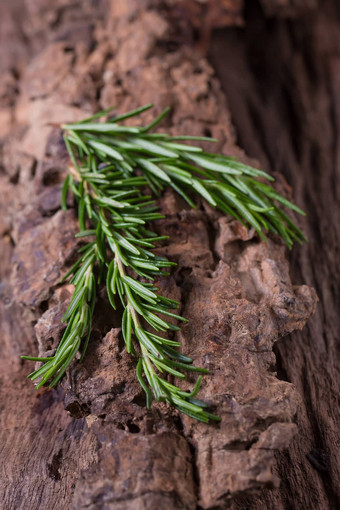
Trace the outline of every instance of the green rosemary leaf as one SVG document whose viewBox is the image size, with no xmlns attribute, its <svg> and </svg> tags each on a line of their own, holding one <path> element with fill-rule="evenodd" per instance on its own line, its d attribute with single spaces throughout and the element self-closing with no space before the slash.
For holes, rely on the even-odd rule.
<svg viewBox="0 0 340 510">
<path fill-rule="evenodd" d="M 48 381 L 55 371 L 59 369 L 63 363 L 63 360 L 60 360 L 58 364 L 54 367 L 50 367 L 42 377 L 42 378 L 38 384 L 36 385 L 36 389 L 38 389 L 41 387 Z"/>
<path fill-rule="evenodd" d="M 182 380 L 186 378 L 185 375 L 171 367 L 170 365 L 163 363 L 152 356 L 150 354 L 150 357 L 155 365 L 157 366 L 157 368 L 165 370 L 165 371 L 174 376 Z"/>
<path fill-rule="evenodd" d="M 145 221 L 135 217 L 127 216 L 123 214 L 122 216 L 124 219 L 125 220 L 131 223 L 141 224 L 144 225 L 145 223 Z"/>
<path fill-rule="evenodd" d="M 260 182 L 256 181 L 254 181 L 254 185 L 258 188 L 262 190 L 271 198 L 276 200 L 284 205 L 290 209 L 291 209 L 297 212 L 302 215 L 305 215 L 305 212 L 284 197 L 275 192 L 275 190 L 269 186 Z"/>
<path fill-rule="evenodd" d="M 89 181 L 95 182 L 102 183 L 102 182 L 107 183 L 107 174 L 96 173 L 88 172 L 81 172 L 81 175 L 82 179 Z"/>
<path fill-rule="evenodd" d="M 158 343 L 163 346 L 165 345 L 169 345 L 173 346 L 180 347 L 181 344 L 178 342 L 170 340 L 169 339 L 158 336 L 149 332 L 148 331 L 148 335 L 157 343 Z"/>
<path fill-rule="evenodd" d="M 180 396 L 173 395 L 171 398 L 174 403 L 191 412 L 197 415 L 203 413 L 203 409 L 201 407 L 191 403 L 179 397 Z"/>
<path fill-rule="evenodd" d="M 111 119 L 110 118 L 111 122 L 118 122 L 124 120 L 125 120 L 134 116 L 136 116 L 148 110 L 154 106 L 151 103 L 144 106 L 140 107 L 125 114 L 115 117 Z"/>
<path fill-rule="evenodd" d="M 59 381 L 63 376 L 69 366 L 74 359 L 79 349 L 80 345 L 81 339 L 79 338 L 72 351 L 71 351 L 67 360 L 62 366 L 58 373 L 58 374 L 53 380 L 49 386 L 51 388 L 55 386 L 56 386 Z"/>
<path fill-rule="evenodd" d="M 178 361 L 191 364 L 194 361 L 189 357 L 184 355 L 174 349 L 170 348 L 172 347 L 165 346 L 164 348 L 163 346 L 163 352 L 169 357 Z"/>
<path fill-rule="evenodd" d="M 173 267 L 177 265 L 175 262 L 172 262 L 166 259 L 161 258 L 157 257 L 154 257 L 152 260 L 153 265 L 154 265 L 159 268 L 166 267 Z M 133 257 L 131 258 L 135 259 L 138 257 Z"/>
<path fill-rule="evenodd" d="M 27 377 L 29 379 L 33 381 L 42 375 L 49 369 L 51 365 L 51 361 L 47 361 L 47 362 L 43 364 L 40 368 L 30 373 Z M 53 362 L 53 357 L 51 359 Z"/>
<path fill-rule="evenodd" d="M 137 158 L 135 162 L 143 168 L 141 169 L 144 169 L 153 174 L 158 178 L 167 183 L 171 182 L 170 179 L 166 173 L 159 167 L 150 161 L 147 160 L 142 158 Z"/>
<path fill-rule="evenodd" d="M 129 241 L 133 241 L 135 245 L 138 245 L 144 247 L 150 248 L 154 248 L 154 244 L 150 242 L 146 241 L 143 239 L 137 239 L 129 237 L 127 237 L 125 238 Z"/>
<path fill-rule="evenodd" d="M 61 280 L 61 283 L 64 283 L 69 276 L 75 272 L 81 263 L 82 262 L 82 258 L 79 258 L 77 262 L 71 267 L 63 277 Z"/>
<path fill-rule="evenodd" d="M 130 242 L 125 238 L 119 234 L 115 232 L 114 237 L 116 239 L 117 243 L 119 243 L 121 247 L 132 253 L 139 255 L 140 253 L 140 251 Z"/>
<path fill-rule="evenodd" d="M 167 108 L 165 108 L 163 112 L 157 117 L 147 126 L 143 129 L 143 132 L 148 132 L 161 122 L 165 116 L 169 113 L 170 109 L 168 106 Z"/>
<path fill-rule="evenodd" d="M 182 369 L 187 371 L 198 372 L 206 374 L 210 374 L 209 370 L 205 369 L 201 367 L 198 367 L 188 364 L 177 361 L 172 361 L 171 363 L 175 366 Z M 165 363 L 168 361 L 164 361 Z"/>
<path fill-rule="evenodd" d="M 169 304 L 170 305 L 173 305 L 170 307 L 174 306 L 176 308 L 178 308 L 180 304 L 178 301 L 170 298 L 168 298 L 164 296 L 159 295 L 158 298 L 159 300 L 164 302 L 167 306 L 168 304 L 167 308 L 170 308 Z"/>
<path fill-rule="evenodd" d="M 208 203 L 214 207 L 217 205 L 216 202 L 213 197 L 204 186 L 204 185 L 197 180 L 198 179 L 193 179 L 192 182 L 192 186 L 194 190 L 198 193 L 204 198 L 205 198 Z"/>
<path fill-rule="evenodd" d="M 120 209 L 123 208 L 130 206 L 128 202 L 120 202 L 109 197 L 99 197 L 95 199 L 95 201 L 98 205 L 107 206 Z"/>
<path fill-rule="evenodd" d="M 128 276 L 123 276 L 122 279 L 125 283 L 143 297 L 150 298 L 151 298 L 156 301 L 157 299 L 157 295 L 152 292 L 148 289 L 141 283 Z"/>
<path fill-rule="evenodd" d="M 136 326 L 135 331 L 137 337 L 147 350 L 157 358 L 161 358 L 162 359 L 163 357 L 159 350 L 152 342 L 148 336 L 141 327 L 137 327 Z"/>
<path fill-rule="evenodd" d="M 83 254 L 79 261 L 81 261 L 85 260 L 90 252 L 93 252 L 93 250 L 95 247 L 96 242 L 95 241 L 91 241 L 93 242 L 90 242 L 78 249 L 78 253 Z"/>
<path fill-rule="evenodd" d="M 95 114 L 77 123 L 81 124 L 91 122 L 91 121 L 105 116 L 110 112 L 116 108 L 114 107 L 110 107 Z"/>
<path fill-rule="evenodd" d="M 94 140 L 89 140 L 89 145 L 93 148 L 105 154 L 106 155 L 111 157 L 116 160 L 120 161 L 124 160 L 120 153 L 108 145 Z"/>
<path fill-rule="evenodd" d="M 68 139 L 65 133 L 64 137 L 64 141 L 69 154 L 73 163 L 75 168 L 79 171 L 79 166 L 73 151 L 71 144 Z M 70 182 L 71 184 L 71 180 L 70 178 Z"/>
<path fill-rule="evenodd" d="M 183 197 L 186 202 L 194 209 L 198 208 L 197 207 L 196 205 L 190 197 L 178 186 L 173 182 L 170 185 L 179 195 Z"/>
<path fill-rule="evenodd" d="M 148 262 L 144 262 L 142 259 L 138 259 L 130 257 L 132 263 L 134 267 L 142 268 L 153 271 L 156 274 L 158 274 L 159 270 L 159 268 L 155 265 Z"/>
<path fill-rule="evenodd" d="M 178 136 L 173 136 L 169 137 L 169 140 L 179 140 L 198 141 L 217 142 L 218 142 L 218 140 L 210 137 L 190 136 L 184 135 L 180 135 Z"/>
<path fill-rule="evenodd" d="M 127 313 L 127 307 L 125 307 L 123 312 L 122 319 L 122 333 L 125 344 L 126 342 L 126 331 Z"/>
<path fill-rule="evenodd" d="M 72 280 L 72 282 L 76 287 L 78 283 L 84 279 L 85 273 L 93 262 L 95 257 L 95 254 L 93 253 L 89 255 L 83 263 L 83 264 L 76 274 L 74 280 Z"/>
<path fill-rule="evenodd" d="M 75 131 L 70 131 L 70 136 L 68 136 L 68 140 L 71 141 L 72 141 L 72 143 L 79 146 L 85 154 L 90 155 L 90 151 L 86 145 L 83 141 Z"/>
<path fill-rule="evenodd" d="M 177 167 L 173 165 L 164 164 L 163 167 L 166 172 L 171 176 L 190 186 L 192 185 L 192 177 L 190 173 Z"/>
<path fill-rule="evenodd" d="M 69 186 L 70 179 L 70 175 L 68 174 L 65 179 L 64 183 L 63 184 L 61 195 L 61 206 L 63 211 L 66 211 L 67 209 L 67 197 Z"/>
<path fill-rule="evenodd" d="M 85 201 L 84 196 L 82 196 L 79 202 L 78 209 L 78 219 L 81 232 L 82 230 L 83 232 L 86 228 L 85 223 Z"/>
<path fill-rule="evenodd" d="M 201 383 L 202 377 L 203 376 L 199 376 L 197 379 L 196 383 L 192 392 L 186 392 L 179 389 L 179 388 L 165 380 L 160 378 L 159 379 L 160 384 L 170 391 L 172 393 L 174 393 L 181 396 L 185 398 L 188 398 L 195 397 L 199 391 Z"/>
<path fill-rule="evenodd" d="M 136 146 L 136 150 L 142 150 L 152 154 L 155 154 L 157 156 L 163 156 L 172 158 L 176 158 L 179 156 L 176 152 L 168 150 L 157 144 L 153 142 L 146 140 L 142 138 L 138 138 L 134 137 L 129 139 L 132 144 L 133 142 Z"/>
<path fill-rule="evenodd" d="M 65 359 L 65 355 L 66 357 L 70 351 L 71 350 L 75 340 L 79 335 L 79 324 L 77 324 L 77 328 L 72 331 L 70 335 L 66 338 L 63 344 L 59 346 L 57 351 L 54 357 L 54 360 L 52 366 L 53 370 L 51 373 L 57 370 L 57 368 L 59 365 L 61 360 Z"/>
<path fill-rule="evenodd" d="M 146 394 L 146 404 L 148 409 L 152 408 L 151 407 L 152 399 L 152 394 L 148 387 L 145 383 L 143 379 L 142 374 L 143 366 L 142 359 L 139 359 L 137 364 L 136 371 L 137 378 L 141 386 Z"/>
<path fill-rule="evenodd" d="M 70 124 L 61 126 L 68 131 L 80 131 L 96 133 L 139 133 L 139 128 L 134 127 L 130 127 L 118 126 L 112 123 L 76 123 L 74 124 Z M 90 142 L 89 145 L 93 145 Z M 92 142 L 92 140 L 89 141 Z"/>
<path fill-rule="evenodd" d="M 192 404 L 202 408 L 203 409 L 205 409 L 209 406 L 206 403 L 197 399 L 189 397 L 186 401 Z"/>
<path fill-rule="evenodd" d="M 296 236 L 296 240 L 299 242 L 303 242 L 303 241 L 307 242 L 307 239 L 303 233 L 297 226 L 289 217 L 288 215 L 284 213 L 285 212 L 275 206 L 275 210 L 278 216 L 281 216 L 286 223 L 290 226 L 293 232 L 295 232 Z"/>
<path fill-rule="evenodd" d="M 25 356 L 23 355 L 19 357 L 24 360 L 34 361 L 41 362 L 49 362 L 51 359 L 51 357 L 43 357 Z"/>
<path fill-rule="evenodd" d="M 90 338 L 91 334 L 92 324 L 92 316 L 93 312 L 92 309 L 90 315 L 89 313 L 88 330 L 87 335 L 85 340 L 84 345 L 82 349 L 82 353 L 80 358 L 80 362 L 82 362 L 85 356 Z"/>
<path fill-rule="evenodd" d="M 226 165 L 227 164 L 223 164 L 216 162 L 212 157 L 211 159 L 205 156 L 200 156 L 194 155 L 190 153 L 184 153 L 185 157 L 190 160 L 202 167 L 203 169 L 212 170 L 216 172 L 219 172 L 228 174 L 241 175 L 243 171 L 238 170 Z"/>
<path fill-rule="evenodd" d="M 128 299 L 128 301 L 131 306 L 137 313 L 143 317 L 144 317 L 145 313 L 143 308 L 139 301 L 138 302 L 138 297 L 134 296 L 131 291 L 130 286 L 123 282 L 123 287 Z M 121 301 L 124 303 L 124 300 Z"/>
<path fill-rule="evenodd" d="M 228 157 L 228 161 L 229 165 L 236 169 L 238 169 L 244 173 L 245 173 L 252 176 L 259 177 L 263 177 L 268 180 L 273 182 L 275 179 L 267 173 L 262 170 L 251 167 L 240 162 L 232 158 Z"/>
<path fill-rule="evenodd" d="M 85 287 L 81 289 L 80 288 L 79 292 L 74 294 L 70 304 L 67 310 L 63 316 L 62 318 L 62 322 L 65 322 L 72 314 L 85 294 L 86 289 Z"/>
<path fill-rule="evenodd" d="M 153 322 L 159 326 L 157 327 L 163 328 L 164 330 L 173 328 L 173 325 L 169 324 L 153 313 L 149 311 L 145 311 L 144 313 L 144 317 L 147 321 L 147 319 L 152 319 Z"/>
<path fill-rule="evenodd" d="M 182 413 L 198 421 L 200 421 L 207 424 L 209 423 L 209 418 L 205 415 L 207 414 L 200 413 L 200 414 L 189 411 L 188 409 L 182 406 L 177 404 L 172 400 L 169 399 L 169 404 L 175 407 Z"/>
<path fill-rule="evenodd" d="M 144 306 L 147 310 L 151 310 L 158 313 L 171 317 L 184 322 L 188 322 L 189 321 L 185 318 L 176 314 L 174 314 L 169 312 L 165 309 L 159 306 L 155 305 L 149 305 L 145 304 Z"/>
<path fill-rule="evenodd" d="M 90 230 L 84 230 L 80 232 L 75 235 L 75 238 L 80 238 L 90 236 L 92 236 L 96 234 L 96 230 L 92 229 L 88 229 Z"/>
<path fill-rule="evenodd" d="M 106 287 L 109 300 L 112 307 L 116 310 L 116 305 L 114 295 L 114 293 L 112 289 L 113 271 L 114 271 L 113 266 L 113 261 L 110 262 L 107 274 L 106 283 Z"/>
<path fill-rule="evenodd" d="M 175 143 L 171 141 L 172 142 L 161 142 L 162 147 L 164 147 L 171 150 L 171 149 L 179 151 L 195 152 L 199 153 L 203 151 L 203 149 L 197 146 L 192 146 L 184 144 Z"/>
<path fill-rule="evenodd" d="M 126 334 L 125 341 L 126 345 L 127 353 L 131 353 L 131 349 L 132 345 L 131 343 L 132 337 L 132 316 L 129 308 L 126 308 L 127 312 L 126 325 Z"/>
</svg>

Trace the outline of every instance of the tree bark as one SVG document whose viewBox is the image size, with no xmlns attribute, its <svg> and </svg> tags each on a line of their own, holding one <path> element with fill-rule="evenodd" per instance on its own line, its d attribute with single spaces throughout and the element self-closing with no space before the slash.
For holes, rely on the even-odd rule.
<svg viewBox="0 0 340 510">
<path fill-rule="evenodd" d="M 0 442 L 2 453 L 0 491 L 5 509 L 111 509 L 277 508 L 336 508 L 338 475 L 335 450 L 337 435 L 336 311 L 339 301 L 336 259 L 340 231 L 334 210 L 337 203 L 337 10 L 330 0 L 317 12 L 314 0 L 246 2 L 227 0 L 220 2 L 129 0 L 124 2 L 60 0 L 56 2 L 17 0 L 9 6 L 0 5 L 1 63 L 0 114 L 2 143 L 0 181 L 1 327 L 2 332 Z M 233 155 L 284 174 L 293 188 L 294 199 L 309 213 L 303 225 L 311 243 L 294 249 L 289 268 L 283 243 L 273 236 L 264 244 L 249 230 L 200 203 L 193 211 L 167 189 L 159 202 L 166 219 L 158 223 L 159 232 L 170 235 L 171 242 L 160 249 L 179 265 L 170 277 L 159 282 L 164 292 L 179 299 L 189 322 L 179 335 L 183 351 L 212 372 L 204 380 L 202 395 L 223 420 L 217 427 L 198 424 L 159 403 L 148 412 L 135 375 L 135 360 L 126 354 L 120 335 L 120 316 L 111 309 L 103 291 L 99 293 L 94 327 L 88 354 L 82 364 L 75 363 L 60 389 L 36 391 L 26 379 L 30 364 L 20 362 L 19 354 L 53 353 L 62 332 L 60 321 L 73 288 L 58 283 L 76 256 L 77 223 L 71 199 L 68 213 L 59 211 L 60 186 L 67 170 L 67 156 L 59 130 L 48 124 L 80 119 L 91 112 L 117 104 L 119 113 L 151 101 L 155 104 L 153 116 L 169 105 L 173 110 L 161 128 L 174 133 L 214 136 L 220 143 L 205 148 Z M 315 309 L 316 294 L 306 283 L 315 287 L 322 302 L 306 328 L 298 334 Z M 292 192 L 278 173 L 277 186 L 283 193 Z M 210 63 L 201 53 L 208 50 Z M 151 120 L 147 112 L 142 121 Z"/>
</svg>

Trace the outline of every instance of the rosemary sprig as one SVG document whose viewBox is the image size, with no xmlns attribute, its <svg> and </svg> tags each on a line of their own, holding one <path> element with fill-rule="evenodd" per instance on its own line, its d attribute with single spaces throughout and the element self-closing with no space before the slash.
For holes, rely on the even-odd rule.
<svg viewBox="0 0 340 510">
<path fill-rule="evenodd" d="M 192 365 L 192 360 L 177 350 L 180 344 L 167 336 L 166 332 L 179 330 L 177 323 L 187 320 L 174 312 L 179 303 L 160 294 L 154 282 L 154 277 L 169 275 L 168 269 L 175 263 L 154 254 L 155 243 L 164 240 L 167 236 L 159 236 L 146 226 L 162 217 L 153 200 L 169 185 L 194 208 L 193 194 L 198 194 L 212 206 L 254 228 L 261 238 L 265 239 L 265 230 L 281 235 L 288 247 L 292 246 L 294 239 L 300 242 L 305 239 L 301 231 L 279 207 L 278 203 L 302 214 L 299 208 L 277 193 L 266 181 L 274 180 L 264 172 L 241 163 L 234 158 L 206 152 L 198 146 L 188 145 L 188 141 L 215 141 L 209 138 L 184 136 L 172 137 L 165 133 L 149 133 L 166 115 L 167 109 L 148 126 L 128 127 L 117 123 L 144 112 L 153 105 L 148 105 L 101 123 L 96 120 L 108 114 L 109 110 L 103 111 L 81 122 L 63 125 L 65 143 L 72 162 L 62 190 L 62 208 L 66 209 L 67 192 L 70 188 L 77 200 L 80 231 L 77 237 L 89 238 L 87 244 L 80 249 L 80 258 L 64 277 L 64 281 L 72 274 L 71 282 L 75 287 L 74 294 L 63 318 L 67 326 L 54 356 L 46 358 L 22 356 L 23 359 L 44 362 L 41 367 L 28 376 L 33 380 L 41 377 L 38 387 L 50 381 L 50 388 L 56 385 L 81 349 L 83 360 L 89 340 L 97 288 L 105 274 L 107 292 L 111 305 L 116 308 L 117 297 L 123 307 L 122 332 L 127 352 L 138 357 L 136 375 L 146 394 L 147 408 L 151 406 L 152 398 L 169 403 L 180 411 L 200 421 L 220 420 L 206 410 L 207 405 L 196 398 L 201 382 L 200 375 L 192 392 L 185 392 L 167 379 L 171 376 L 184 380 L 186 371 L 208 373 L 207 370 Z"/>
</svg>

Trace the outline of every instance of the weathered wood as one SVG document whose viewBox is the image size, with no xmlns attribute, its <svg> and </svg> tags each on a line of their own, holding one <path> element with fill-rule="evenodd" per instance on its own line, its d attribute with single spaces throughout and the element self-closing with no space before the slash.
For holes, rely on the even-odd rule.
<svg viewBox="0 0 340 510">
<path fill-rule="evenodd" d="M 339 94 L 340 74 L 340 13 L 338 3 L 330 0 L 321 3 L 317 10 L 305 13 L 295 20 L 267 20 L 258 5 L 248 1 L 245 31 L 227 30 L 216 35 L 212 44 L 212 59 L 227 95 L 241 146 L 266 167 L 282 172 L 292 186 L 294 198 L 308 214 L 301 224 L 309 239 L 309 243 L 301 247 L 296 247 L 291 255 L 291 274 L 295 282 L 306 282 L 315 288 L 320 299 L 315 316 L 309 322 L 304 330 L 277 343 L 276 352 L 281 378 L 293 383 L 302 397 L 303 402 L 297 416 L 299 431 L 287 452 L 277 456 L 277 471 L 282 480 L 281 490 L 258 500 L 242 502 L 240 508 L 261 508 L 328 509 L 338 508 L 340 500 L 339 443 L 339 335 L 340 275 L 338 259 L 340 239 L 340 203 L 339 130 L 340 98 Z"/>
<path fill-rule="evenodd" d="M 294 497 L 286 470 L 290 465 L 281 458 L 279 471 L 272 473 L 275 452 L 288 446 L 297 429 L 294 421 L 309 375 L 289 376 L 299 390 L 283 378 L 287 360 L 299 370 L 303 351 L 300 337 L 294 342 L 302 351 L 279 346 L 278 366 L 272 348 L 278 338 L 302 327 L 315 308 L 315 292 L 305 285 L 292 286 L 283 243 L 272 237 L 267 245 L 258 241 L 253 232 L 201 205 L 193 212 L 168 191 L 159 204 L 168 217 L 158 224 L 160 231 L 170 235 L 172 243 L 162 248 L 179 265 L 172 277 L 159 283 L 167 294 L 182 298 L 183 313 L 191 320 L 180 335 L 184 351 L 193 357 L 196 363 L 209 367 L 212 375 L 205 378 L 202 394 L 223 417 L 220 427 L 196 424 L 160 403 L 146 412 L 143 394 L 136 382 L 134 360 L 127 355 L 120 339 L 119 315 L 112 312 L 103 293 L 98 297 L 98 314 L 88 354 L 83 365 L 76 365 L 60 390 L 35 392 L 25 377 L 31 367 L 19 361 L 18 354 L 53 351 L 60 335 L 60 318 L 70 295 L 70 286 L 58 287 L 58 281 L 77 253 L 73 234 L 78 226 L 72 209 L 66 214 L 59 211 L 59 195 L 67 160 L 59 130 L 50 128 L 46 123 L 79 120 L 85 113 L 117 104 L 122 112 L 148 102 L 155 103 L 155 115 L 168 105 L 173 111 L 164 126 L 172 132 L 187 134 L 210 134 L 221 141 L 214 148 L 246 159 L 236 142 L 230 109 L 241 134 L 246 133 L 239 122 L 238 100 L 233 105 L 233 89 L 227 90 L 227 101 L 209 63 L 190 45 L 195 43 L 190 19 L 171 0 L 160 6 L 155 1 L 93 2 L 59 1 L 16 1 L 7 12 L 5 22 L 13 45 L 12 60 L 3 59 L 3 76 L 7 77 L 1 90 L 0 116 L 3 139 L 0 198 L 2 332 L 0 441 L 2 453 L 0 491 L 4 509 L 76 508 L 104 509 L 167 508 L 172 509 L 223 508 L 237 498 L 278 486 L 278 473 L 283 479 L 283 489 L 250 504 L 267 506 Z M 242 2 L 222 2 L 232 6 L 231 18 L 224 13 L 223 24 L 239 23 Z M 219 22 L 215 1 L 208 33 L 203 34 L 204 46 L 211 42 L 210 33 Z M 306 272 L 294 276 L 293 283 L 313 282 Z M 305 428 L 310 423 L 300 411 L 298 424 Z M 265 162 L 267 155 L 255 153 L 250 147 L 248 152 Z M 307 247 L 295 252 L 307 260 Z M 303 451 L 301 444 L 293 442 L 292 451 Z M 312 7 L 312 2 L 297 2 L 301 7 Z M 303 188 L 300 180 L 295 191 L 302 194 Z M 295 2 L 285 2 L 292 10 Z"/>
</svg>

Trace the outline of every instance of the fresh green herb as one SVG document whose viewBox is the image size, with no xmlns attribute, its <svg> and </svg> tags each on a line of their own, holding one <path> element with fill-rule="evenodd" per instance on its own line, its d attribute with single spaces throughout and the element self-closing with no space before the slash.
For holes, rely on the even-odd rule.
<svg viewBox="0 0 340 510">
<path fill-rule="evenodd" d="M 103 111 L 79 123 L 63 125 L 65 143 L 70 155 L 69 173 L 62 188 L 62 208 L 66 209 L 67 192 L 70 188 L 77 200 L 80 231 L 77 237 L 89 238 L 88 243 L 79 250 L 80 258 L 64 277 L 64 281 L 72 275 L 70 282 L 75 286 L 74 294 L 63 318 L 67 326 L 54 356 L 46 358 L 22 356 L 23 360 L 42 361 L 42 366 L 28 376 L 34 380 L 40 378 L 37 388 L 49 382 L 51 388 L 57 384 L 79 351 L 83 360 L 89 340 L 96 297 L 96 288 L 105 276 L 108 297 L 113 308 L 120 302 L 123 307 L 122 332 L 127 351 L 138 358 L 136 372 L 137 378 L 146 395 L 148 409 L 153 399 L 166 402 L 189 416 L 206 423 L 219 418 L 206 410 L 207 405 L 196 399 L 201 383 L 200 375 L 192 392 L 184 391 L 168 380 L 170 376 L 184 380 L 186 371 L 209 373 L 205 369 L 193 366 L 192 360 L 177 350 L 180 344 L 169 337 L 168 332 L 180 330 L 178 323 L 187 320 L 173 312 L 180 304 L 158 293 L 153 278 L 169 274 L 168 269 L 176 264 L 154 254 L 155 243 L 167 238 L 157 235 L 151 228 L 152 222 L 163 217 L 158 211 L 153 197 L 158 197 L 166 186 L 170 186 L 193 207 L 195 194 L 200 196 L 212 206 L 254 228 L 262 239 L 266 239 L 265 231 L 279 234 L 290 249 L 294 240 L 301 242 L 305 239 L 301 231 L 279 207 L 279 203 L 303 215 L 301 210 L 276 192 L 266 181 L 273 181 L 269 174 L 241 163 L 234 158 L 206 152 L 199 147 L 181 142 L 214 140 L 208 138 L 184 136 L 174 137 L 159 133 L 151 134 L 150 130 L 162 120 L 167 110 L 146 127 L 123 127 L 118 122 L 140 114 L 153 106 L 148 105 L 123 115 L 109 118 L 106 122 L 92 122 L 107 115 L 110 110 Z"/>
</svg>

